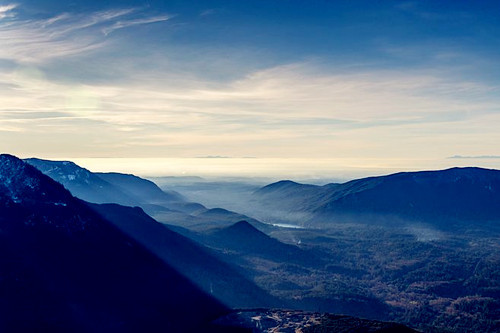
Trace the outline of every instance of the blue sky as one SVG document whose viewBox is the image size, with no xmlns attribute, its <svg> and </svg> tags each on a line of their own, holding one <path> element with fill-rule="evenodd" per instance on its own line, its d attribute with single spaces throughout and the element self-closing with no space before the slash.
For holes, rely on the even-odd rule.
<svg viewBox="0 0 500 333">
<path fill-rule="evenodd" d="M 361 166 L 392 169 L 429 168 L 461 164 L 500 167 L 500 3 L 495 1 L 134 1 L 0 1 L 0 139 L 2 150 L 19 155 L 53 158 L 190 158 L 204 156 L 255 157 L 262 159 L 306 159 L 312 162 L 335 158 L 347 161 L 344 166 Z"/>
</svg>

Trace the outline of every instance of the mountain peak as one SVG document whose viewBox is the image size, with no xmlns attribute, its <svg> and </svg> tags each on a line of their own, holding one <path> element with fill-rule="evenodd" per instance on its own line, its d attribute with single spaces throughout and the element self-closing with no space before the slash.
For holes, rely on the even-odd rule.
<svg viewBox="0 0 500 333">
<path fill-rule="evenodd" d="M 70 161 L 59 161 L 49 160 L 32 157 L 31 158 L 27 158 L 23 159 L 24 161 L 30 163 L 28 164 L 42 163 L 46 163 L 56 165 L 61 165 L 73 167 L 78 167 L 74 162 Z"/>
<path fill-rule="evenodd" d="M 289 180 L 280 180 L 280 181 L 273 183 L 265 187 L 269 187 L 286 187 L 291 186 L 300 185 L 299 183 Z"/>
<path fill-rule="evenodd" d="M 307 188 L 312 188 L 316 187 L 315 185 L 303 184 L 299 183 L 289 180 L 282 180 L 265 186 L 256 191 L 256 192 L 263 193 L 270 193 L 278 191 L 287 190 L 293 190 L 291 191 Z"/>
<path fill-rule="evenodd" d="M 2 171 L 1 175 L 0 176 L 4 176 L 10 172 L 15 170 L 19 171 L 23 171 L 24 170 L 26 166 L 24 162 L 20 159 L 12 155 L 8 154 L 0 154 L 0 171 Z"/>
<path fill-rule="evenodd" d="M 252 230 L 258 231 L 257 229 L 253 227 L 250 223 L 244 220 L 237 222 L 232 225 L 228 227 L 228 229 L 239 230 Z"/>
<path fill-rule="evenodd" d="M 243 240 L 247 241 L 250 239 L 259 239 L 264 238 L 266 239 L 270 237 L 264 233 L 260 231 L 248 222 L 244 220 L 235 223 L 231 225 L 217 230 L 215 233 L 216 234 L 225 238 L 232 239 L 233 241 L 238 240 Z"/>
<path fill-rule="evenodd" d="M 62 186 L 44 175 L 35 168 L 15 156 L 3 153 L 0 157 L 0 193 L 15 202 L 19 202 L 22 200 L 38 200 L 45 202 L 49 201 L 56 202 L 62 201 L 71 196 Z"/>
<path fill-rule="evenodd" d="M 259 242 L 263 240 L 267 241 L 270 237 L 258 229 L 248 222 L 244 220 L 242 220 L 231 225 L 217 230 L 214 234 L 231 241 L 236 243 Z"/>
<path fill-rule="evenodd" d="M 57 161 L 47 160 L 35 158 L 29 158 L 24 160 L 24 161 L 33 166 L 39 170 L 43 173 L 51 177 L 57 176 L 56 180 L 64 184 L 67 182 L 82 182 L 87 184 L 91 182 L 102 182 L 102 180 L 92 174 L 89 170 L 79 166 L 73 162 L 69 161 Z"/>
<path fill-rule="evenodd" d="M 12 155 L 0 155 L 0 209 L 3 209 L 3 217 L 8 217 L 8 220 L 22 220 L 27 225 L 49 225 L 68 232 L 79 231 L 87 228 L 89 219 L 79 214 L 82 210 L 83 203 L 76 199 L 71 194 L 64 186 L 45 175 L 35 167 Z"/>
</svg>

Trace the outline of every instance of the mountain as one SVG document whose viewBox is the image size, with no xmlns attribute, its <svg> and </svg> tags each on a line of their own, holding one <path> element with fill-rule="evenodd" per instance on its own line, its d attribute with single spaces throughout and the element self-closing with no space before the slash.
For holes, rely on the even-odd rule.
<svg viewBox="0 0 500 333">
<path fill-rule="evenodd" d="M 53 161 L 34 158 L 24 159 L 28 163 L 34 166 L 45 174 L 62 184 L 76 196 L 86 201 L 96 203 L 116 203 L 130 206 L 151 204 L 149 205 L 156 205 L 171 206 L 186 201 L 179 193 L 172 191 L 163 191 L 151 181 L 130 174 L 112 173 L 94 173 L 69 161 Z"/>
<path fill-rule="evenodd" d="M 242 275 L 237 269 L 217 258 L 212 251 L 189 239 L 171 230 L 165 225 L 157 222 L 138 207 L 133 208 L 112 204 L 90 204 L 91 207 L 107 220 L 111 222 L 129 236 L 145 246 L 149 250 L 192 281 L 203 290 L 215 297 L 226 305 L 235 308 L 275 307 L 281 304 L 276 300 Z"/>
<path fill-rule="evenodd" d="M 268 229 L 269 225 L 264 224 L 255 219 L 249 217 L 245 215 L 234 212 L 221 208 L 213 208 L 202 211 L 192 214 L 199 219 L 204 221 L 204 225 L 207 225 L 211 227 L 224 227 L 243 220 L 247 221 L 254 226 L 261 230 Z"/>
<path fill-rule="evenodd" d="M 289 182 L 278 182 L 262 188 L 254 193 L 254 199 L 267 209 L 283 210 L 292 213 L 302 213 L 308 216 L 302 223 L 319 226 L 324 221 L 378 221 L 391 223 L 412 222 L 424 222 L 443 228 L 449 228 L 453 225 L 485 224 L 500 221 L 500 171 L 480 168 L 453 168 L 439 171 L 405 172 L 386 176 L 365 178 L 341 184 L 330 184 L 323 186 L 306 185 Z"/>
<path fill-rule="evenodd" d="M 126 193 L 130 193 L 144 201 L 151 203 L 157 203 L 157 204 L 181 201 L 185 201 L 185 199 L 178 193 L 174 191 L 161 190 L 156 184 L 151 181 L 141 178 L 131 174 L 113 173 L 94 173 L 100 178 L 117 187 Z"/>
<path fill-rule="evenodd" d="M 177 192 L 161 189 L 153 182 L 130 174 L 110 173 L 94 173 L 69 161 L 52 161 L 33 158 L 24 160 L 38 169 L 56 181 L 62 184 L 75 196 L 88 202 L 101 204 L 108 203 L 114 203 L 126 206 L 139 206 L 156 219 L 161 222 L 192 228 L 199 228 L 204 229 L 219 225 L 228 225 L 246 218 L 256 223 L 258 222 L 239 214 L 225 210 L 209 209 L 198 203 L 188 201 Z"/>
<path fill-rule="evenodd" d="M 41 331 L 60 332 L 178 332 L 195 330 L 228 311 L 226 307 L 202 291 L 173 268 L 91 209 L 87 204 L 72 196 L 64 187 L 22 160 L 10 155 L 0 155 L 0 271 L 0 332 L 37 332 Z"/>
<path fill-rule="evenodd" d="M 125 192 L 86 169 L 81 167 L 70 161 L 51 161 L 34 158 L 30 158 L 25 161 L 64 186 L 75 196 L 86 201 L 98 203 L 106 203 L 113 202 L 125 205 L 137 205 L 140 201 L 132 195 Z"/>
<path fill-rule="evenodd" d="M 304 250 L 295 245 L 287 244 L 269 236 L 256 228 L 247 221 L 240 221 L 228 227 L 219 228 L 210 230 L 197 239 L 208 246 L 227 252 L 237 253 L 242 256 L 250 256 L 263 258 L 277 262 L 295 263 L 308 267 L 320 264 L 321 262 L 315 255 Z"/>
</svg>

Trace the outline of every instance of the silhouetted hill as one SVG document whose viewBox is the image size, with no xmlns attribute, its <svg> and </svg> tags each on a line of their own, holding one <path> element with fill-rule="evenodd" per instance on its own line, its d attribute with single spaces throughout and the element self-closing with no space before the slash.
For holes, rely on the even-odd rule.
<svg viewBox="0 0 500 333">
<path fill-rule="evenodd" d="M 225 307 L 199 289 L 179 273 L 89 208 L 87 204 L 75 198 L 60 185 L 30 165 L 10 155 L 0 155 L 0 280 L 0 332 L 160 332 L 191 331 L 222 314 L 228 312 Z"/>
<path fill-rule="evenodd" d="M 260 228 L 264 228 L 267 226 L 256 220 L 245 215 L 230 211 L 225 209 L 219 208 L 213 208 L 194 213 L 193 215 L 202 220 L 207 224 L 211 226 L 227 226 L 240 221 L 245 220 L 251 223 L 251 224 Z"/>
<path fill-rule="evenodd" d="M 228 227 L 213 230 L 205 233 L 201 241 L 210 246 L 220 249 L 233 251 L 245 255 L 252 255 L 270 259 L 279 262 L 299 263 L 306 266 L 317 265 L 320 261 L 311 253 L 309 253 L 294 245 L 284 243 L 263 233 L 246 221 L 240 221 Z"/>
<path fill-rule="evenodd" d="M 448 170 L 398 173 L 386 176 L 365 178 L 341 184 L 330 184 L 323 186 L 308 186 L 297 184 L 289 184 L 275 183 L 256 191 L 255 196 L 260 203 L 267 207 L 311 214 L 308 222 L 318 223 L 329 220 L 362 222 L 367 219 L 389 222 L 393 221 L 424 222 L 445 228 L 455 223 L 483 223 L 500 221 L 500 171 L 477 168 L 453 168 Z"/>
<path fill-rule="evenodd" d="M 235 308 L 262 307 L 278 307 L 279 302 L 247 279 L 233 267 L 217 258 L 210 250 L 191 240 L 171 230 L 166 226 L 154 220 L 139 207 L 134 208 L 121 206 L 114 204 L 107 204 L 101 205 L 91 204 L 92 208 L 98 212 L 105 218 L 114 224 L 121 230 L 142 244 L 172 267 L 192 281 L 206 292 L 212 295 L 228 306 Z"/>
<path fill-rule="evenodd" d="M 258 192 L 263 193 L 276 193 L 281 191 L 294 192 L 302 191 L 308 189 L 314 189 L 320 186 L 315 185 L 303 184 L 288 180 L 283 180 L 265 186 L 258 190 Z"/>
</svg>

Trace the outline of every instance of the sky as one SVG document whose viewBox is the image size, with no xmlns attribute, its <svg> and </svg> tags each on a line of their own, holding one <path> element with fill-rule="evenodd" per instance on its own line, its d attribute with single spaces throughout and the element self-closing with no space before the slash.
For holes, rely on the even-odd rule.
<svg viewBox="0 0 500 333">
<path fill-rule="evenodd" d="M 0 0 L 0 150 L 23 157 L 77 160 L 85 166 L 103 170 L 112 167 L 142 174 L 204 174 L 259 175 L 334 176 L 344 170 L 357 170 L 356 174 L 369 174 L 403 170 L 418 170 L 470 165 L 500 168 L 500 1 L 328 1 L 324 0 L 202 1 L 115 1 Z"/>
</svg>

